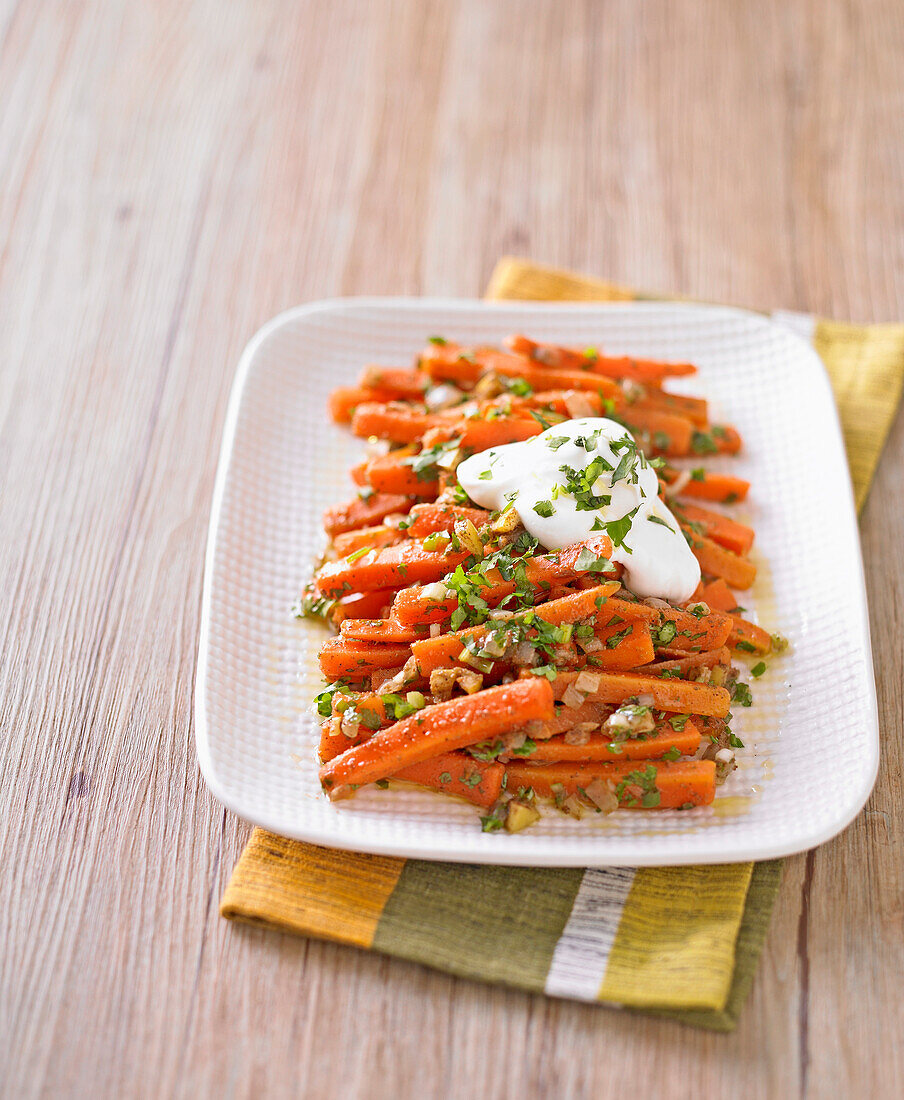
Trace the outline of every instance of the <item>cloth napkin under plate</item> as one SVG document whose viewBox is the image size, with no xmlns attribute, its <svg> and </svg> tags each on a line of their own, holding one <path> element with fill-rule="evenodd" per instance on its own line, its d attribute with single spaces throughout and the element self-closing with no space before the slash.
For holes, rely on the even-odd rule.
<svg viewBox="0 0 904 1100">
<path fill-rule="evenodd" d="M 725 1031 L 734 1028 L 755 973 L 781 876 L 781 861 L 663 868 L 562 869 L 478 866 L 392 858 L 315 847 L 255 829 L 235 869 L 219 907 L 224 918 L 351 944 L 412 960 L 461 976 L 588 1002 L 624 1006 L 671 1017 L 696 1026 Z M 838 403 L 858 509 L 865 498 L 904 386 L 904 325 L 851 325 L 783 311 L 772 316 L 811 341 L 825 363 Z M 498 299 L 609 301 L 654 298 L 594 279 L 506 257 L 497 264 L 486 296 Z"/>
</svg>

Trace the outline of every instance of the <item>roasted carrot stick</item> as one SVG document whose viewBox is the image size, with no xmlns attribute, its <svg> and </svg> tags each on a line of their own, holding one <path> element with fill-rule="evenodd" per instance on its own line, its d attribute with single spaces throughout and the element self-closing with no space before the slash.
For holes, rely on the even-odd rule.
<svg viewBox="0 0 904 1100">
<path fill-rule="evenodd" d="M 315 578 L 315 585 L 322 594 L 329 596 L 339 596 L 346 591 L 367 591 L 378 588 L 437 581 L 469 557 L 467 550 L 438 553 L 425 551 L 416 540 L 407 540 L 403 543 L 367 552 L 359 557 L 354 554 L 338 561 L 325 563 Z"/>
<path fill-rule="evenodd" d="M 729 613 L 734 612 L 738 605 L 736 596 L 731 591 L 723 578 L 717 578 L 703 586 L 700 599 L 713 609 Z"/>
<path fill-rule="evenodd" d="M 376 619 L 344 619 L 340 626 L 340 637 L 360 641 L 381 643 L 408 644 L 424 639 L 429 630 L 428 625 L 420 626 L 404 625 L 391 618 L 378 618 Z"/>
<path fill-rule="evenodd" d="M 422 367 L 435 379 L 449 381 L 467 385 L 475 383 L 487 371 L 513 378 L 521 378 L 536 392 L 569 389 L 598 393 L 602 398 L 613 401 L 618 408 L 623 404 L 623 397 L 620 389 L 612 379 L 591 371 L 577 371 L 546 367 L 537 363 L 498 354 L 485 355 L 482 361 L 436 355 L 432 354 L 421 358 Z"/>
<path fill-rule="evenodd" d="M 507 337 L 504 344 L 515 353 L 557 369 L 591 370 L 616 378 L 627 378 L 639 381 L 657 381 L 667 377 L 695 374 L 697 368 L 690 364 L 662 362 L 621 357 L 616 358 L 602 356 L 594 348 L 582 351 L 534 341 L 522 335 Z"/>
<path fill-rule="evenodd" d="M 394 396 L 391 391 L 383 390 L 367 387 L 341 387 L 332 391 L 329 398 L 329 410 L 331 419 L 336 423 L 350 423 L 358 406 L 366 404 L 379 404 L 389 402 Z"/>
<path fill-rule="evenodd" d="M 732 587 L 744 590 L 750 588 L 756 577 L 756 566 L 748 559 L 731 552 L 708 537 L 689 531 L 691 538 L 691 549 L 705 575 L 722 578 Z"/>
<path fill-rule="evenodd" d="M 740 435 L 734 427 L 727 425 L 710 425 L 707 433 L 712 439 L 719 454 L 738 454 L 742 447 L 742 441 Z"/>
<path fill-rule="evenodd" d="M 429 503 L 414 505 L 408 517 L 410 524 L 406 532 L 409 537 L 423 538 L 431 534 L 444 531 L 448 533 L 453 530 L 456 522 L 468 520 L 478 529 L 488 521 L 491 513 L 482 509 L 446 504 Z"/>
<path fill-rule="evenodd" d="M 667 754 L 693 755 L 699 747 L 701 738 L 700 730 L 687 715 L 674 718 L 681 728 L 675 729 L 667 719 L 658 724 L 656 730 L 650 733 L 643 739 L 634 738 L 621 741 L 613 741 L 611 734 L 601 731 L 591 733 L 589 740 L 582 744 L 569 743 L 560 736 L 537 742 L 535 749 L 525 755 L 525 762 L 540 763 L 567 761 L 598 761 L 613 762 L 659 758 Z"/>
<path fill-rule="evenodd" d="M 617 595 L 611 597 L 607 605 L 601 612 L 601 620 L 608 621 L 607 616 L 617 615 L 626 621 L 646 621 L 650 626 L 657 649 L 671 646 L 694 652 L 715 649 L 725 644 L 732 628 L 732 619 L 722 612 L 714 611 L 699 616 L 673 607 L 651 607 L 645 603 L 632 601 Z"/>
<path fill-rule="evenodd" d="M 489 420 L 479 418 L 450 420 L 425 432 L 423 439 L 425 450 L 453 439 L 458 439 L 461 447 L 476 453 L 494 447 L 531 438 L 543 431 L 543 427 L 537 420 L 519 415 L 511 415 Z"/>
<path fill-rule="evenodd" d="M 591 662 L 589 667 L 615 671 L 630 669 L 651 661 L 654 653 L 650 632 L 645 623 L 628 624 L 627 628 L 614 626 L 600 629 L 596 635 L 602 647 L 588 657 L 579 652 L 574 646 L 560 646 L 556 658 L 556 664 L 562 666 L 583 667 Z M 438 668 L 451 667 L 468 667 L 474 663 L 466 644 L 469 642 L 478 646 L 482 640 L 487 639 L 489 632 L 487 628 L 479 626 L 414 642 L 411 648 L 422 676 L 427 677 Z M 487 658 L 504 668 L 509 666 L 502 657 Z M 540 612 L 549 605 L 540 605 L 536 610 L 538 617 Z"/>
<path fill-rule="evenodd" d="M 606 559 L 611 552 L 611 542 L 607 536 L 600 535 L 559 551 L 526 559 L 524 565 L 526 583 L 538 591 L 548 590 L 554 585 L 562 584 L 591 571 L 581 566 L 582 555 L 586 550 L 594 560 Z M 441 622 L 450 617 L 458 605 L 457 595 L 447 595 L 413 586 L 400 591 L 392 612 L 402 622 Z M 486 584 L 480 586 L 480 597 L 494 607 L 515 591 L 517 586 L 514 580 L 506 581 L 497 568 L 490 568 L 482 575 Z"/>
<path fill-rule="evenodd" d="M 419 442 L 427 431 L 441 422 L 436 415 L 420 411 L 413 406 L 395 403 L 391 404 L 374 404 L 368 403 L 357 406 L 351 421 L 353 434 L 365 438 L 374 437 L 404 444 Z"/>
<path fill-rule="evenodd" d="M 425 392 L 429 385 L 429 378 L 421 372 L 405 368 L 386 367 L 371 365 L 363 368 L 358 380 L 360 387 L 391 393 L 393 400 L 402 400 L 421 401 Z"/>
<path fill-rule="evenodd" d="M 625 413 L 626 418 L 634 408 L 654 410 L 670 413 L 687 418 L 695 427 L 704 428 L 708 425 L 708 405 L 705 399 L 669 393 L 654 387 L 650 387 L 645 390 L 644 396 L 626 406 Z"/>
<path fill-rule="evenodd" d="M 724 503 L 731 503 L 744 500 L 748 494 L 750 483 L 742 479 L 728 475 L 713 473 L 699 467 L 692 470 L 692 475 L 680 489 L 680 495 Z M 659 473 L 667 485 L 673 484 L 682 472 L 672 467 L 665 466 Z"/>
<path fill-rule="evenodd" d="M 341 719 L 337 717 L 323 722 L 318 754 L 322 763 L 326 763 L 351 747 L 362 743 L 372 736 L 372 730 L 363 725 L 359 726 L 357 732 L 351 737 L 347 736 L 341 732 Z"/>
<path fill-rule="evenodd" d="M 722 646 L 709 651 L 676 656 L 670 651 L 663 651 L 664 659 L 655 661 L 643 670 L 645 675 L 673 676 L 677 674 L 677 678 L 688 678 L 688 674 L 700 668 L 712 668 L 718 665 L 726 666 L 731 662 L 728 647 Z"/>
<path fill-rule="evenodd" d="M 349 749 L 320 769 L 321 782 L 332 798 L 349 792 L 340 789 L 349 785 L 367 783 L 398 773 L 402 769 L 427 760 L 443 752 L 452 751 L 501 734 L 532 720 L 549 718 L 554 714 L 552 689 L 548 680 L 535 677 L 432 705 L 378 732 L 364 744 Z"/>
<path fill-rule="evenodd" d="M 771 634 L 755 624 L 735 615 L 734 620 L 734 626 L 729 639 L 729 644 L 732 648 L 749 653 L 754 652 L 761 655 L 768 654 L 772 648 Z"/>
<path fill-rule="evenodd" d="M 328 639 L 321 648 L 319 659 L 320 668 L 324 676 L 331 680 L 347 677 L 359 679 L 370 674 L 376 668 L 392 668 L 404 664 L 410 655 L 410 646 L 406 644 L 374 644 L 340 636 Z"/>
<path fill-rule="evenodd" d="M 669 505 L 675 516 L 693 531 L 705 535 L 735 554 L 748 555 L 754 541 L 754 530 L 750 527 L 714 511 L 697 506 L 686 501 L 671 500 Z"/>
<path fill-rule="evenodd" d="M 412 502 L 407 497 L 400 495 L 375 493 L 365 499 L 358 497 L 346 503 L 330 507 L 323 514 L 323 525 L 328 535 L 332 537 L 351 530 L 378 524 L 388 515 L 395 513 L 407 513 Z"/>
<path fill-rule="evenodd" d="M 516 791 L 521 787 L 530 788 L 541 797 L 555 797 L 559 794 L 580 795 L 596 780 L 612 783 L 620 806 L 624 808 L 668 809 L 712 804 L 715 794 L 715 762 L 707 760 L 667 763 L 640 762 L 619 764 L 589 763 L 581 765 L 569 762 L 535 765 L 520 763 L 506 764 L 507 790 Z"/>
<path fill-rule="evenodd" d="M 407 495 L 424 499 L 434 499 L 439 491 L 437 476 L 438 471 L 435 465 L 416 465 L 411 461 L 417 453 L 415 449 L 404 448 L 399 451 L 395 451 L 373 458 L 364 465 L 364 476 L 368 484 L 377 492 Z"/>
<path fill-rule="evenodd" d="M 337 626 L 346 618 L 371 618 L 379 616 L 384 610 L 388 610 L 398 590 L 394 588 L 385 588 L 362 593 L 356 593 L 344 596 L 338 600 L 334 609 L 333 621 Z"/>
<path fill-rule="evenodd" d="M 627 407 L 622 414 L 622 418 L 630 429 L 636 432 L 644 433 L 649 441 L 649 447 L 655 454 L 674 456 L 685 456 L 691 453 L 690 447 L 694 427 L 691 421 L 684 416 L 645 407 L 636 404 Z"/>
<path fill-rule="evenodd" d="M 620 705 L 630 698 L 642 695 L 651 695 L 655 708 L 669 712 L 696 714 L 722 718 L 727 715 L 730 704 L 730 693 L 722 688 L 674 678 L 662 679 L 651 676 L 625 673 L 621 674 L 601 672 L 596 674 L 599 686 L 585 693 L 588 700 L 595 700 L 611 705 Z M 588 669 L 583 673 L 561 672 L 553 682 L 553 689 L 557 700 L 561 699 L 569 686 L 573 686 L 578 675 L 586 676 Z"/>
<path fill-rule="evenodd" d="M 362 548 L 372 549 L 390 546 L 402 541 L 405 537 L 405 533 L 397 528 L 383 525 L 378 525 L 346 532 L 336 536 L 333 541 L 334 548 L 339 555 L 344 557 L 357 551 Z"/>
<path fill-rule="evenodd" d="M 409 782 L 447 794 L 459 796 L 481 807 L 490 807 L 500 796 L 506 768 L 500 763 L 479 761 L 461 752 L 449 752 L 404 768 L 394 774 L 391 779 Z"/>
</svg>

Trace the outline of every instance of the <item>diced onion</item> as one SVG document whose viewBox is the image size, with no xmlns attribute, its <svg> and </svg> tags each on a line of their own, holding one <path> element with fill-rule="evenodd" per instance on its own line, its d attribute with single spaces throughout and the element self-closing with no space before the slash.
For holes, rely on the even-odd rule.
<svg viewBox="0 0 904 1100">
<path fill-rule="evenodd" d="M 432 387 L 425 393 L 424 402 L 430 411 L 437 411 L 457 404 L 463 396 L 462 391 L 453 385 L 444 383 Z"/>
<path fill-rule="evenodd" d="M 442 582 L 433 582 L 433 583 L 423 586 L 420 594 L 422 599 L 440 601 L 446 599 L 450 592 Z"/>
<path fill-rule="evenodd" d="M 680 472 L 673 482 L 665 487 L 665 495 L 670 497 L 679 495 L 683 490 L 691 479 L 691 470 L 685 470 Z"/>
<path fill-rule="evenodd" d="M 530 642 L 522 639 L 515 647 L 513 651 L 512 658 L 513 664 L 517 665 L 530 667 L 537 663 L 537 656 L 535 648 Z"/>
<path fill-rule="evenodd" d="M 652 694 L 644 693 L 645 694 L 640 694 L 636 697 L 638 705 L 643 706 L 653 706 L 655 702 L 655 698 Z"/>
<path fill-rule="evenodd" d="M 565 690 L 562 697 L 562 701 L 567 707 L 575 709 L 581 706 L 585 701 L 585 696 L 583 692 L 577 689 L 574 683 L 570 683 Z"/>
<path fill-rule="evenodd" d="M 578 691 L 588 693 L 595 693 L 599 688 L 601 680 L 600 674 L 592 673 L 585 671 L 581 671 L 576 678 L 574 682 L 574 686 Z"/>
<path fill-rule="evenodd" d="M 462 453 L 459 447 L 445 453 L 437 459 L 436 465 L 441 468 L 447 470 L 455 470 L 462 459 Z"/>
<path fill-rule="evenodd" d="M 430 637 L 433 638 L 440 636 L 442 632 L 442 623 L 430 623 Z"/>
</svg>

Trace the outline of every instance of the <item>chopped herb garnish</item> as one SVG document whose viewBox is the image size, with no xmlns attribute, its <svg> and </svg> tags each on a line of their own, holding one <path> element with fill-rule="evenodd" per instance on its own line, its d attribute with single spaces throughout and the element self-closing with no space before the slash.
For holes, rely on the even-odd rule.
<svg viewBox="0 0 904 1100">
<path fill-rule="evenodd" d="M 532 396 L 534 392 L 533 388 L 524 378 L 518 377 L 509 379 L 505 379 L 504 383 L 509 391 L 517 396 L 524 397 Z"/>
<path fill-rule="evenodd" d="M 654 514 L 648 514 L 647 519 L 650 522 L 658 524 L 665 527 L 674 533 L 674 528 L 665 520 Z"/>
<path fill-rule="evenodd" d="M 718 453 L 718 448 L 711 434 L 696 429 L 692 434 L 691 447 L 694 453 L 702 455 Z"/>
<path fill-rule="evenodd" d="M 551 502 L 552 501 L 540 501 L 533 506 L 533 511 L 544 518 L 548 518 L 552 516 L 555 510 Z"/>
<path fill-rule="evenodd" d="M 751 670 L 751 675 L 756 678 L 758 678 L 765 672 L 767 667 L 764 661 L 759 661 Z"/>
<path fill-rule="evenodd" d="M 558 449 L 569 441 L 568 436 L 548 436 L 545 442 L 547 446 L 556 452 Z"/>
</svg>

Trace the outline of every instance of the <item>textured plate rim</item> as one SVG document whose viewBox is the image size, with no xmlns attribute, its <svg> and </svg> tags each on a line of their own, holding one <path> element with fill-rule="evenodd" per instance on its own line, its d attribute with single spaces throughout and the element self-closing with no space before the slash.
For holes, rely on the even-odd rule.
<svg viewBox="0 0 904 1100">
<path fill-rule="evenodd" d="M 663 310 L 717 317 L 735 317 L 765 328 L 779 330 L 783 338 L 799 345 L 803 354 L 817 362 L 821 384 L 828 393 L 831 415 L 826 426 L 832 448 L 840 452 L 845 472 L 845 518 L 853 530 L 857 549 L 857 593 L 867 667 L 862 707 L 870 754 L 862 788 L 850 800 L 843 813 L 826 826 L 807 835 L 800 834 L 790 843 L 736 845 L 730 853 L 713 847 L 693 851 L 692 864 L 714 864 L 780 858 L 810 850 L 840 834 L 858 817 L 871 793 L 878 774 L 880 751 L 878 712 L 865 580 L 856 509 L 838 410 L 825 368 L 812 346 L 795 332 L 756 312 L 733 307 L 681 302 L 496 302 L 468 298 L 352 296 L 317 300 L 284 310 L 259 328 L 242 351 L 228 400 L 212 498 L 204 567 L 200 629 L 194 696 L 195 745 L 200 771 L 213 796 L 238 817 L 276 834 L 328 848 L 394 857 L 493 865 L 565 867 L 624 866 L 675 866 L 690 862 L 679 853 L 656 855 L 612 853 L 595 858 L 592 852 L 537 853 L 513 847 L 509 852 L 496 849 L 481 853 L 440 843 L 426 843 L 420 846 L 338 838 L 330 828 L 301 827 L 259 812 L 249 812 L 218 776 L 213 760 L 206 707 L 212 595 L 219 524 L 234 453 L 234 444 L 247 383 L 259 351 L 273 333 L 305 316 L 342 311 L 346 308 L 462 311 L 499 312 L 546 312 L 566 314 L 624 311 L 650 312 Z"/>
</svg>

